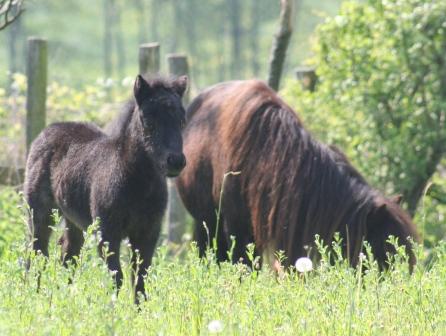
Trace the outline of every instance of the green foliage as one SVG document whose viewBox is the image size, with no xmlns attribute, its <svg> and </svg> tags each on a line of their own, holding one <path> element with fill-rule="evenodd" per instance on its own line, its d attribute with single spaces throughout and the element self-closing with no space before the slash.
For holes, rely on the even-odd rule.
<svg viewBox="0 0 446 336">
<path fill-rule="evenodd" d="M 0 232 L 8 235 L 0 259 L 0 334 L 63 335 L 109 335 L 113 334 L 148 335 L 205 335 L 220 331 L 223 335 L 289 335 L 352 334 L 356 335 L 383 334 L 402 335 L 425 334 L 441 334 L 446 327 L 446 242 L 441 242 L 434 248 L 430 260 L 426 259 L 420 246 L 416 251 L 418 262 L 412 275 L 408 274 L 407 258 L 404 254 L 404 248 L 398 248 L 399 253 L 391 261 L 390 270 L 380 274 L 374 261 L 371 257 L 362 257 L 356 270 L 348 266 L 347 260 L 342 257 L 340 241 L 333 243 L 332 249 L 328 249 L 319 240 L 317 244 L 322 255 L 321 261 L 315 269 L 303 274 L 298 274 L 293 267 L 288 272 L 274 273 L 266 266 L 261 270 L 252 271 L 246 265 L 225 263 L 217 264 L 214 254 L 210 250 L 205 260 L 200 260 L 195 246 L 190 247 L 182 258 L 169 257 L 167 246 L 161 246 L 158 250 L 145 280 L 148 300 L 137 307 L 133 302 L 134 285 L 131 281 L 131 255 L 127 244 L 123 244 L 121 258 L 124 275 L 124 284 L 118 296 L 113 288 L 113 281 L 106 265 L 97 254 L 98 237 L 94 233 L 93 224 L 85 234 L 85 244 L 75 266 L 63 267 L 60 261 L 60 246 L 53 243 L 61 234 L 62 228 L 54 227 L 49 259 L 32 253 L 23 233 L 24 219 L 18 205 L 22 204 L 19 195 L 11 189 L 2 189 L 0 195 Z M 253 246 L 247 246 L 248 250 L 254 264 Z M 28 272 L 25 266 L 29 259 L 31 267 Z"/>
<path fill-rule="evenodd" d="M 446 151 L 446 33 L 446 3 L 442 0 L 411 0 L 405 1 L 393 0 L 385 1 L 372 0 L 363 2 L 348 1 L 344 3 L 338 16 L 329 19 L 317 29 L 316 57 L 311 61 L 317 68 L 319 79 L 317 91 L 313 93 L 303 92 L 297 83 L 289 83 L 284 93 L 309 127 L 323 141 L 336 144 L 343 149 L 373 185 L 379 187 L 388 194 L 401 194 L 410 211 L 414 212 L 426 188 L 436 171 Z M 428 221 L 423 227 L 429 229 L 428 236 L 435 230 L 441 237 L 444 233 L 446 206 L 442 201 L 428 198 L 417 216 L 417 221 Z M 435 190 L 444 190 L 445 180 L 438 175 L 433 180 Z"/>
<path fill-rule="evenodd" d="M 113 29 L 122 31 L 125 69 L 115 69 L 119 66 L 116 54 L 119 47 L 115 40 L 111 41 L 112 63 L 114 70 L 111 76 L 115 79 L 119 77 L 121 72 L 134 77 L 138 70 L 138 44 L 157 41 L 161 43 L 161 72 L 166 73 L 165 54 L 173 52 L 183 52 L 188 54 L 193 78 L 192 83 L 194 87 L 204 87 L 219 81 L 230 79 L 230 68 L 232 64 L 232 40 L 229 13 L 230 1 L 224 0 L 201 1 L 195 0 L 114 0 L 120 15 L 120 24 L 115 23 Z M 16 38 L 16 54 L 15 61 L 10 60 L 10 29 L 0 32 L 0 45 L 6 46 L 0 50 L 0 73 L 5 74 L 7 70 L 25 72 L 24 57 L 26 49 L 26 38 L 33 35 L 47 38 L 49 42 L 49 81 L 56 81 L 72 87 L 78 87 L 104 75 L 104 1 L 72 0 L 40 0 L 28 2 L 26 10 L 21 18 L 21 27 Z M 273 35 L 276 31 L 280 5 L 279 1 L 265 0 L 239 0 L 241 64 L 237 78 L 249 78 L 256 75 L 266 79 L 269 56 Z M 321 13 L 334 14 L 338 8 L 341 0 L 300 0 L 296 13 L 295 23 L 296 27 L 290 46 L 286 73 L 291 73 L 291 69 L 311 53 L 308 37 L 322 20 Z M 251 31 L 254 22 L 258 23 L 258 33 L 254 36 Z M 0 76 L 0 85 L 6 85 L 7 76 Z M 258 7 L 257 14 L 253 14 L 252 7 L 256 2 Z M 255 62 L 259 65 L 258 74 L 253 70 Z M 12 70 L 11 63 L 16 63 L 16 68 Z M 142 11 L 138 7 L 137 3 L 142 3 Z M 257 43 L 257 50 L 252 47 L 253 43 Z"/>
<path fill-rule="evenodd" d="M 98 80 L 94 83 L 87 83 L 80 88 L 69 87 L 58 82 L 50 83 L 47 90 L 47 101 L 46 106 L 47 124 L 59 121 L 90 121 L 102 126 L 112 119 L 119 112 L 121 105 L 132 95 L 133 78 L 128 77 L 119 82 L 109 79 L 105 81 Z M 16 73 L 13 77 L 12 88 L 13 92 L 8 96 L 5 91 L 0 89 L 0 139 L 5 145 L 0 152 L 0 162 L 19 162 L 25 157 L 24 138 L 25 131 L 26 77 L 22 74 Z"/>
<path fill-rule="evenodd" d="M 81 334 L 107 335 L 114 334 L 149 335 L 206 335 L 219 328 L 224 335 L 294 335 L 304 333 L 308 335 L 333 334 L 341 335 L 384 334 L 400 335 L 425 334 L 440 334 L 446 327 L 446 291 L 444 279 L 446 275 L 446 243 L 442 243 L 435 248 L 432 261 L 428 268 L 423 267 L 425 260 L 419 249 L 419 263 L 410 277 L 403 252 L 395 257 L 388 272 L 380 273 L 372 259 L 362 258 L 357 270 L 350 268 L 340 253 L 334 267 L 330 265 L 331 256 L 324 254 L 320 264 L 315 270 L 300 275 L 292 268 L 287 272 L 278 275 L 267 269 L 252 271 L 243 264 L 216 263 L 214 256 L 210 251 L 206 260 L 199 260 L 197 250 L 193 245 L 182 260 L 173 260 L 168 257 L 166 246 L 159 248 L 145 281 L 149 299 L 137 307 L 133 303 L 133 286 L 130 280 L 130 256 L 127 246 L 123 246 L 124 252 L 121 258 L 124 274 L 124 285 L 119 294 L 115 293 L 111 276 L 96 251 L 97 238 L 91 229 L 86 235 L 86 242 L 77 261 L 77 267 L 64 268 L 60 263 L 58 246 L 52 245 L 49 260 L 29 252 L 29 244 L 18 241 L 0 259 L 0 334 L 60 335 Z M 32 265 L 28 273 L 25 269 L 25 262 L 29 258 Z M 335 243 L 332 251 L 340 250 L 340 246 Z M 55 236 L 60 235 L 60 230 L 56 229 Z M 37 281 L 40 276 L 40 289 Z"/>
<path fill-rule="evenodd" d="M 22 203 L 19 195 L 14 189 L 6 187 L 0 187 L 0 259 L 6 249 L 9 249 L 12 243 L 23 239 L 25 231 L 25 225 L 22 216 L 22 211 L 19 206 Z"/>
</svg>

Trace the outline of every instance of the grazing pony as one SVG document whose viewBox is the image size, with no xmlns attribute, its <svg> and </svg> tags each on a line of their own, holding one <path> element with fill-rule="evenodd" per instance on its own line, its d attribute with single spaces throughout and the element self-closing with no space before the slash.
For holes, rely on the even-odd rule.
<svg viewBox="0 0 446 336">
<path fill-rule="evenodd" d="M 318 142 L 303 126 L 296 113 L 262 82 L 253 80 L 221 83 L 209 88 L 193 100 L 186 113 L 186 126 L 183 132 L 184 150 L 189 163 L 177 179 L 177 186 L 184 204 L 196 221 L 194 236 L 202 256 L 210 239 L 217 237 L 217 258 L 222 261 L 228 259 L 227 251 L 231 249 L 231 236 L 235 236 L 232 258 L 233 263 L 242 258 L 246 263 L 246 244 L 253 242 L 259 255 L 267 251 L 283 250 L 289 264 L 308 254 L 306 247 L 314 246 L 314 238 L 317 233 L 326 245 L 332 241 L 335 233 L 339 231 L 343 244 L 343 252 L 352 265 L 356 264 L 365 239 L 371 244 L 374 256 L 381 266 L 385 266 L 387 252 L 395 252 L 393 246 L 386 242 L 389 235 L 395 235 L 400 243 L 406 246 L 411 268 L 415 261 L 408 236 L 417 239 L 415 227 L 408 215 L 400 208 L 396 201 L 388 199 L 371 187 L 350 163 L 341 151 Z M 221 216 L 217 222 L 216 214 L 222 188 Z M 222 185 L 223 176 L 229 172 L 241 172 L 237 175 L 228 175 Z"/>
<path fill-rule="evenodd" d="M 161 222 L 167 203 L 166 176 L 177 176 L 186 164 L 182 149 L 181 129 L 185 120 L 185 114 L 181 99 L 187 84 L 187 77 L 170 80 L 159 78 L 148 80 L 139 75 L 134 83 L 134 99 L 129 101 L 119 118 L 113 121 L 107 134 L 93 124 L 78 122 L 64 122 L 52 124 L 42 131 L 32 144 L 26 165 L 24 195 L 33 213 L 29 223 L 33 238 L 33 248 L 48 256 L 48 243 L 51 231 L 52 209 L 59 209 L 66 223 L 66 229 L 60 240 L 62 247 L 62 258 L 65 263 L 79 253 L 84 240 L 82 232 L 98 217 L 101 236 L 99 250 L 102 256 L 104 244 L 108 243 L 108 250 L 111 255 L 106 258 L 108 268 L 114 272 L 117 289 L 122 285 L 122 273 L 119 260 L 121 239 L 128 237 L 134 252 L 138 250 L 142 262 L 139 266 L 136 290 L 144 293 L 143 277 L 150 263 L 160 231 Z M 133 267 L 136 271 L 136 257 L 134 253 Z"/>
</svg>

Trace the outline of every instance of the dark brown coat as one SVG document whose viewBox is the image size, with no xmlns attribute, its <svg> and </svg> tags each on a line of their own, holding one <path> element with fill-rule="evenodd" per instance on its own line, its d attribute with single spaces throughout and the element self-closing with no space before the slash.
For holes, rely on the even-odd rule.
<svg viewBox="0 0 446 336">
<path fill-rule="evenodd" d="M 181 100 L 187 81 L 185 77 L 172 81 L 160 79 L 146 80 L 138 76 L 135 83 L 133 99 L 129 102 L 120 116 L 111 125 L 107 134 L 93 124 L 76 122 L 55 123 L 47 127 L 33 142 L 27 160 L 24 193 L 33 215 L 29 222 L 34 241 L 33 248 L 47 255 L 52 222 L 52 209 L 58 209 L 64 217 L 67 229 L 61 239 L 63 260 L 67 261 L 78 255 L 84 239 L 82 233 L 97 217 L 100 221 L 99 228 L 101 234 L 100 253 L 105 243 L 109 244 L 108 268 L 116 273 L 117 287 L 121 285 L 122 275 L 119 259 L 120 240 L 128 236 L 134 252 L 138 250 L 143 263 L 139 267 L 137 291 L 144 291 L 143 277 L 150 262 L 160 230 L 161 221 L 167 202 L 166 176 L 177 176 L 186 163 L 182 150 L 181 128 L 185 118 Z"/>
<path fill-rule="evenodd" d="M 237 238 L 232 260 L 246 259 L 245 249 L 247 243 L 254 242 L 258 253 L 263 253 L 265 249 L 284 250 L 288 263 L 294 263 L 297 258 L 308 254 L 306 247 L 312 247 L 316 233 L 328 245 L 337 231 L 343 239 L 344 254 L 355 265 L 364 239 L 372 245 L 374 256 L 382 266 L 386 261 L 386 252 L 393 252 L 393 248 L 385 241 L 390 234 L 396 236 L 400 243 L 407 246 L 411 265 L 415 262 L 407 237 L 417 238 L 415 227 L 408 215 L 396 204 L 371 187 L 349 162 L 342 152 L 319 142 L 304 128 L 296 113 L 262 82 L 253 80 L 222 83 L 208 89 L 199 95 L 191 104 L 186 113 L 187 125 L 183 133 L 184 148 L 189 164 L 178 178 L 177 186 L 186 207 L 196 220 L 195 236 L 202 255 L 209 239 L 202 223 L 204 220 L 212 238 L 216 233 L 216 211 L 218 207 L 224 174 L 228 172 L 240 172 L 239 176 L 227 176 L 224 188 L 218 237 L 218 260 L 225 260 L 231 243 L 230 236 Z"/>
</svg>

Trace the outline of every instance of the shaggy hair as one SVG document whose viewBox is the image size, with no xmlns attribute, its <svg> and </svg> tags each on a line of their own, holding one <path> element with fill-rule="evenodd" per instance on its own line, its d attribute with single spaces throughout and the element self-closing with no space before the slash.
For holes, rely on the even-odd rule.
<svg viewBox="0 0 446 336">
<path fill-rule="evenodd" d="M 202 222 L 206 222 L 211 235 L 217 233 L 215 213 L 219 203 L 223 175 L 228 172 L 241 172 L 236 176 L 228 176 L 225 181 L 221 212 L 221 227 L 218 231 L 219 259 L 225 259 L 232 234 L 236 239 L 233 262 L 245 257 L 246 243 L 254 242 L 259 255 L 267 249 L 284 251 L 290 264 L 298 258 L 308 254 L 307 248 L 313 245 L 316 233 L 327 245 L 332 241 L 335 232 L 339 232 L 343 240 L 344 254 L 354 266 L 365 239 L 372 245 L 374 255 L 381 265 L 385 264 L 387 252 L 394 252 L 393 247 L 385 241 L 389 235 L 395 235 L 407 248 L 412 266 L 415 261 L 408 236 L 417 239 L 415 227 L 410 218 L 395 202 L 382 196 L 380 192 L 370 186 L 339 149 L 319 143 L 304 127 L 294 111 L 262 82 L 253 80 L 222 83 L 206 90 L 193 101 L 187 112 L 187 125 L 183 134 L 185 151 L 191 164 L 180 175 L 177 184 L 184 203 L 197 222 L 195 235 L 202 254 L 207 244 Z"/>
</svg>

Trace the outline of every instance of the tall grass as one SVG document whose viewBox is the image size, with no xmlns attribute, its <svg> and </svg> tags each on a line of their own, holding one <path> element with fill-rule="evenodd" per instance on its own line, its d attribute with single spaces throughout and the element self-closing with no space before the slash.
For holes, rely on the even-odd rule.
<svg viewBox="0 0 446 336">
<path fill-rule="evenodd" d="M 446 242 L 441 242 L 434 250 L 432 259 L 426 265 L 422 248 L 417 249 L 419 261 L 412 275 L 409 274 L 403 250 L 392 260 L 390 270 L 380 274 L 372 259 L 362 258 L 357 270 L 349 267 L 347 261 L 342 258 L 336 243 L 331 251 L 336 256 L 334 265 L 328 261 L 332 259 L 327 249 L 316 269 L 302 276 L 292 269 L 279 276 L 268 269 L 252 271 L 243 264 L 216 263 L 211 251 L 205 260 L 199 260 L 197 250 L 193 244 L 181 259 L 169 257 L 167 246 L 160 245 L 146 279 L 148 300 L 137 306 L 133 303 L 133 287 L 131 283 L 130 253 L 125 243 L 122 261 L 125 278 L 123 287 L 118 296 L 113 287 L 113 282 L 105 264 L 98 256 L 96 249 L 97 238 L 91 230 L 86 235 L 86 242 L 76 266 L 65 268 L 61 265 L 59 248 L 55 243 L 51 244 L 49 260 L 31 253 L 23 236 L 16 237 L 0 258 L 0 334 L 63 335 L 203 335 L 220 332 L 225 335 L 322 335 L 412 335 L 421 334 L 443 335 L 446 329 Z M 31 257 L 31 269 L 26 272 L 25 265 L 27 257 Z M 10 218 L 12 224 L 17 225 L 21 218 Z M 60 229 L 55 229 L 55 238 L 60 234 Z M 36 281 L 41 274 L 39 289 Z M 12 217 L 20 214 L 11 212 Z"/>
</svg>

